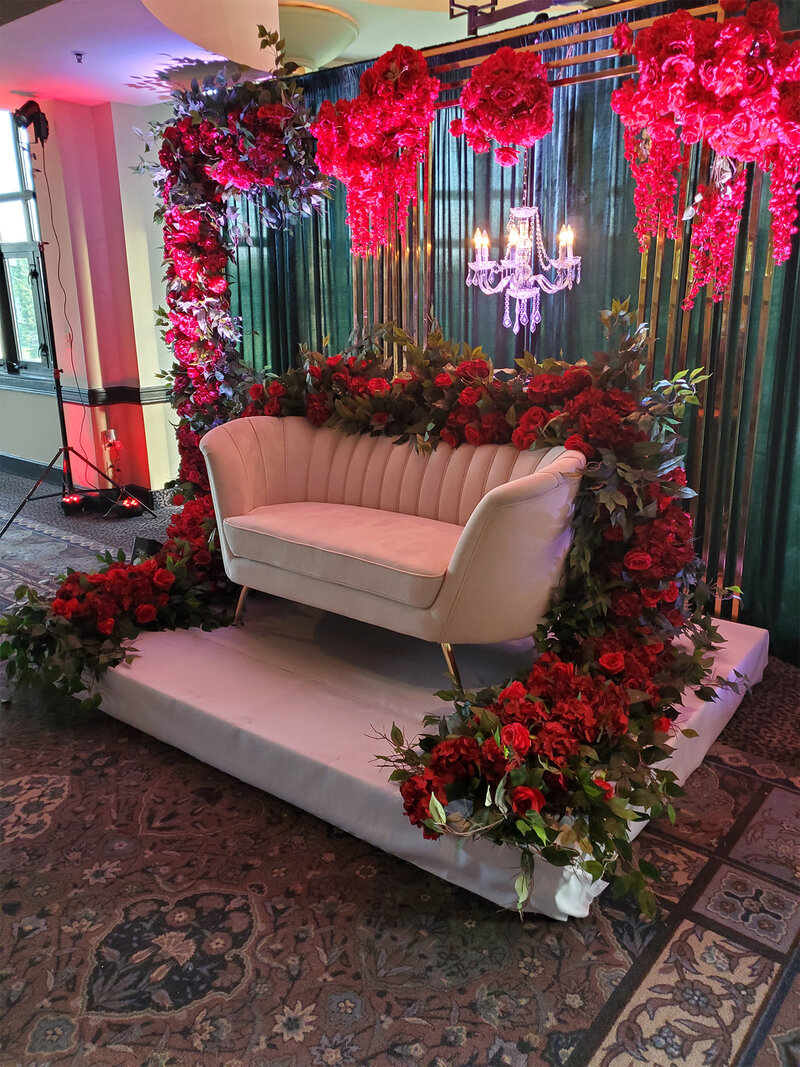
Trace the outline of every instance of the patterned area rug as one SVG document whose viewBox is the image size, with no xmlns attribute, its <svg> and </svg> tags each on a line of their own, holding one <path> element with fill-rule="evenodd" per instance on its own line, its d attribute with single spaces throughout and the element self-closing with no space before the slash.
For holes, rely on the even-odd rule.
<svg viewBox="0 0 800 1067">
<path fill-rule="evenodd" d="M 799 757 L 796 669 L 772 660 L 763 684 L 742 705 L 723 738 L 688 784 L 675 826 L 660 822 L 641 835 L 638 852 L 663 870 L 658 921 L 645 923 L 629 902 L 602 896 L 588 919 L 563 923 L 510 915 L 99 713 L 78 719 L 64 703 L 26 694 L 4 708 L 0 826 L 2 913 L 0 939 L 0 1065 L 140 1065 L 144 1067 L 545 1067 L 799 1067 L 800 1053 L 800 771 L 768 757 Z M 63 530 L 27 516 L 0 543 L 1 592 L 23 580 L 46 587 L 66 565 L 91 567 L 100 544 L 67 523 Z"/>
<path fill-rule="evenodd" d="M 374 1067 L 629 1067 L 633 1064 L 699 1067 L 796 1067 L 800 1053 L 800 982 L 797 947 L 800 924 L 800 774 L 719 744 L 690 781 L 674 827 L 662 822 L 642 834 L 639 850 L 664 871 L 658 922 L 645 923 L 632 905 L 603 896 L 588 919 L 565 923 L 527 918 L 525 922 L 101 714 L 69 721 L 62 706 L 17 698 L 5 714 L 2 794 L 3 876 L 0 1062 L 209 1067 L 362 1065 Z"/>
</svg>

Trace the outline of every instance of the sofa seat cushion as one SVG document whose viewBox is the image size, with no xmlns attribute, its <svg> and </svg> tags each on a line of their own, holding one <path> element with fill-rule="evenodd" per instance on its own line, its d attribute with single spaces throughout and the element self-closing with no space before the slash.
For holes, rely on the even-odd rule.
<svg viewBox="0 0 800 1067">
<path fill-rule="evenodd" d="M 436 598 L 462 530 L 461 526 L 427 518 L 357 506 L 319 502 L 299 502 L 262 506 L 245 515 L 232 516 L 224 520 L 225 536 L 234 555 L 296 573 L 364 591 L 418 608 L 429 608 Z"/>
</svg>

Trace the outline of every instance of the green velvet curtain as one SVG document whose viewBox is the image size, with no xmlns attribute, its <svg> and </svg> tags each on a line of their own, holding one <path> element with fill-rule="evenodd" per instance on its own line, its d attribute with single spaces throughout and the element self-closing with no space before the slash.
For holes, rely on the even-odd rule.
<svg viewBox="0 0 800 1067">
<path fill-rule="evenodd" d="M 345 189 L 336 181 L 325 210 L 285 231 L 276 233 L 261 226 L 257 208 L 243 200 L 237 204 L 250 231 L 250 242 L 240 241 L 229 275 L 232 291 L 232 311 L 242 319 L 242 353 L 244 360 L 259 369 L 279 373 L 294 364 L 299 346 L 304 343 L 319 350 L 327 336 L 333 352 L 345 345 L 352 330 L 352 272 L 349 232 L 345 222 Z M 359 76 L 369 64 L 360 64 L 323 72 L 302 79 L 311 113 L 316 113 L 322 100 L 356 96 Z"/>
<path fill-rule="evenodd" d="M 652 357 L 655 374 L 703 365 L 714 374 L 703 410 L 691 414 L 686 423 L 689 476 L 701 495 L 696 508 L 698 546 L 708 561 L 710 577 L 732 584 L 740 578 L 745 592 L 739 619 L 770 629 L 774 654 L 799 662 L 800 573 L 797 406 L 800 382 L 800 304 L 798 252 L 771 276 L 767 260 L 769 182 L 751 188 L 756 197 L 750 243 L 741 239 L 728 311 L 699 297 L 686 322 L 669 297 L 673 265 L 680 295 L 686 278 L 687 252 L 678 261 L 672 241 L 663 246 L 661 298 L 653 302 L 653 241 L 646 305 L 655 341 Z M 555 252 L 557 231 L 565 220 L 576 230 L 576 252 L 582 256 L 582 282 L 574 291 L 542 297 L 542 323 L 535 334 L 524 331 L 517 336 L 502 327 L 503 296 L 487 296 L 464 285 L 475 226 L 488 230 L 495 254 L 505 231 L 509 207 L 522 201 L 523 167 L 500 168 L 490 155 L 477 155 L 447 131 L 456 109 L 439 110 L 432 131 L 432 314 L 447 336 L 481 345 L 498 366 L 509 366 L 525 350 L 575 361 L 603 343 L 596 314 L 615 297 L 631 296 L 636 307 L 641 262 L 634 234 L 633 185 L 622 149 L 622 127 L 609 105 L 616 78 L 561 86 L 554 94 L 555 128 L 529 154 L 528 195 L 541 209 L 545 246 Z M 258 367 L 280 372 L 293 362 L 301 341 L 318 348 L 327 335 L 334 351 L 345 345 L 352 330 L 352 273 L 342 187 L 336 183 L 327 211 L 281 235 L 260 230 L 255 212 L 248 209 L 254 243 L 240 245 L 231 273 L 235 313 L 243 317 L 245 359 Z M 313 111 L 326 98 L 354 97 L 365 63 L 305 77 L 305 90 Z M 786 30 L 799 23 L 798 9 L 782 0 L 782 24 Z M 447 54 L 448 63 L 489 49 L 473 45 L 462 53 Z M 696 182 L 702 160 L 694 158 L 689 188 Z M 554 53 L 566 59 L 584 47 L 580 44 Z M 661 6 L 637 11 L 636 18 L 666 11 Z M 568 29 L 547 30 L 554 42 L 568 34 Z M 568 76 L 579 70 L 566 66 L 558 74 Z M 600 26 L 598 20 L 588 20 L 582 30 Z M 761 316 L 771 283 L 771 300 Z"/>
</svg>

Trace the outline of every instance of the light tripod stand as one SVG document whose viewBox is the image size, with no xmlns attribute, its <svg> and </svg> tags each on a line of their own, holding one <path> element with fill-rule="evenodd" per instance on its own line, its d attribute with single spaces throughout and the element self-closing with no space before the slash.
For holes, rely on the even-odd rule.
<svg viewBox="0 0 800 1067">
<path fill-rule="evenodd" d="M 73 456 L 102 477 L 120 494 L 118 500 L 111 503 L 109 509 L 118 506 L 131 515 L 138 514 L 140 507 L 155 516 L 153 509 L 131 493 L 77 450 L 69 445 L 65 417 L 61 381 L 61 376 L 53 334 L 52 323 L 47 315 L 48 342 L 41 347 L 48 348 L 52 366 L 62 445 L 0 531 L 1 539 L 28 502 L 33 499 L 44 499 L 60 495 L 62 511 L 67 515 L 82 510 L 86 502 L 99 497 L 99 491 L 76 491 L 72 470 L 72 460 Z M 61 460 L 62 492 L 44 493 L 34 498 L 36 491 L 59 461 Z M 43 244 L 39 244 L 43 291 L 48 293 Z"/>
</svg>

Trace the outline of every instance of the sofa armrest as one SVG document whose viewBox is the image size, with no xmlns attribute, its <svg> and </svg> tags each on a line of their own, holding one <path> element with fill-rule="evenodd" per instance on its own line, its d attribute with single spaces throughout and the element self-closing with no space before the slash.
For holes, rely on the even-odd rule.
<svg viewBox="0 0 800 1067">
<path fill-rule="evenodd" d="M 545 469 L 495 488 L 482 499 L 467 523 L 455 550 L 435 607 L 441 622 L 441 642 L 496 642 L 522 637 L 531 633 L 547 609 L 554 589 L 560 580 L 564 559 L 571 543 L 573 506 L 585 460 L 579 453 L 566 452 Z"/>
</svg>

